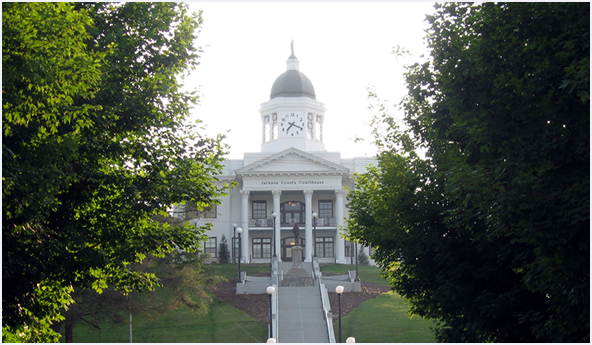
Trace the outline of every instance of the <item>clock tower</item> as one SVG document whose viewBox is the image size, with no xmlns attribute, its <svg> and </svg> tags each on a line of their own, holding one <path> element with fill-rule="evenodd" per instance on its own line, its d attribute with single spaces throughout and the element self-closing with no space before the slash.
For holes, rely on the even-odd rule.
<svg viewBox="0 0 592 345">
<path fill-rule="evenodd" d="M 261 104 L 260 110 L 262 125 L 262 152 L 279 152 L 292 147 L 305 151 L 312 152 L 325 151 L 323 140 L 323 126 L 325 110 L 324 104 L 316 100 L 316 96 L 313 85 L 305 75 L 299 71 L 299 61 L 294 54 L 293 41 L 291 47 L 291 54 L 287 61 L 287 71 L 281 74 L 275 81 L 272 87 L 269 101 Z"/>
</svg>

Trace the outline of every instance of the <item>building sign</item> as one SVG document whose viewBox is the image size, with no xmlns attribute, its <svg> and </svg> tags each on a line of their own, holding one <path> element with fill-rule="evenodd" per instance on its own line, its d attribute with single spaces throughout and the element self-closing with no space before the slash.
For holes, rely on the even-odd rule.
<svg viewBox="0 0 592 345">
<path fill-rule="evenodd" d="M 261 185 L 321 185 L 325 184 L 325 181 L 319 180 L 315 181 L 301 180 L 291 180 L 271 181 L 267 180 L 267 181 L 263 180 L 262 182 L 261 180 Z"/>
<path fill-rule="evenodd" d="M 282 176 L 274 177 L 245 177 L 243 179 L 243 188 L 251 190 L 293 190 L 316 189 L 323 189 L 327 190 L 334 189 L 338 189 L 342 188 L 342 180 L 341 176 L 330 176 L 303 178 L 280 177 Z"/>
</svg>

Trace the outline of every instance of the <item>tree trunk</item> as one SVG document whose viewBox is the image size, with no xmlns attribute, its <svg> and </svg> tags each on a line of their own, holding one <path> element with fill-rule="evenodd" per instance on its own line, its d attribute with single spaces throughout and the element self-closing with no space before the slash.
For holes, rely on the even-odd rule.
<svg viewBox="0 0 592 345">
<path fill-rule="evenodd" d="M 65 342 L 68 343 L 72 343 L 73 341 L 73 330 L 75 326 L 76 322 L 75 322 L 74 318 L 66 317 L 65 323 Z"/>
</svg>

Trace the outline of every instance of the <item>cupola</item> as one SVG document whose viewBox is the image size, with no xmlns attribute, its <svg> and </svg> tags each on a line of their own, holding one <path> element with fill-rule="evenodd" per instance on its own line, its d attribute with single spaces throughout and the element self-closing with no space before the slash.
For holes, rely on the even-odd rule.
<svg viewBox="0 0 592 345">
<path fill-rule="evenodd" d="M 272 87 L 269 101 L 262 104 L 260 109 L 262 124 L 262 152 L 278 152 L 292 147 L 308 152 L 314 152 L 325 151 L 323 140 L 323 126 L 325 109 L 323 103 L 317 101 L 314 88 L 308 77 L 299 71 L 299 61 L 294 52 L 294 41 L 291 45 L 291 54 L 286 62 L 288 69 L 276 79 Z"/>
</svg>

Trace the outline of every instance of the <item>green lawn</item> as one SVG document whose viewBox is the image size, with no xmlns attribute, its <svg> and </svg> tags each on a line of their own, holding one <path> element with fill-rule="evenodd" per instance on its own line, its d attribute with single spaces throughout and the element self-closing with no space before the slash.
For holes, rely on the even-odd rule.
<svg viewBox="0 0 592 345">
<path fill-rule="evenodd" d="M 245 343 L 264 342 L 267 338 L 267 325 L 257 321 L 245 313 L 225 303 L 216 302 L 210 306 L 210 312 L 206 314 L 197 314 L 183 309 L 169 312 L 163 314 L 155 320 L 150 320 L 144 317 L 137 317 L 133 319 L 133 325 L 132 338 L 133 342 L 160 342 L 173 343 L 177 342 L 188 343 L 198 342 L 213 343 Z M 129 324 L 106 327 L 100 332 L 82 324 L 74 329 L 74 342 L 115 342 L 122 343 L 129 342 Z"/>
<path fill-rule="evenodd" d="M 265 342 L 267 338 L 267 324 L 258 322 L 247 314 L 225 303 L 216 301 L 210 307 L 210 312 L 206 314 L 195 314 L 186 309 L 181 309 L 164 313 L 155 319 L 149 319 L 139 316 L 133 318 L 133 342 L 185 342 L 232 343 Z M 349 336 L 355 337 L 357 342 L 434 342 L 434 336 L 429 328 L 433 323 L 416 317 L 411 320 L 407 314 L 408 308 L 399 296 L 391 292 L 383 294 L 367 301 L 344 317 L 342 323 L 343 342 Z M 102 325 L 102 332 L 80 323 L 74 330 L 74 342 L 129 342 L 129 324 L 112 326 Z M 367 266 L 359 266 L 359 273 L 362 281 L 388 285 L 386 281 L 381 277 L 379 268 Z M 205 268 L 212 274 L 220 275 L 230 279 L 237 279 L 237 264 L 226 265 L 210 265 Z M 322 264 L 321 269 L 324 274 L 346 274 L 348 269 L 356 269 L 353 265 Z M 240 267 L 252 275 L 267 274 L 270 270 L 269 264 L 246 264 Z M 166 296 L 154 296 L 151 298 L 166 298 Z M 335 322 L 336 337 L 338 323 Z"/>
<path fill-rule="evenodd" d="M 358 343 L 428 343 L 435 342 L 435 338 L 430 328 L 434 324 L 430 321 L 417 317 L 409 318 L 407 313 L 409 309 L 400 296 L 393 292 L 388 292 L 380 295 L 363 303 L 342 319 L 342 339 L 345 343 L 345 339 L 350 336 L 354 337 Z M 338 321 L 335 319 L 334 324 L 336 339 L 338 339 Z M 339 311 L 333 311 L 335 315 Z"/>
<path fill-rule="evenodd" d="M 428 343 L 435 342 L 435 338 L 430 328 L 434 324 L 417 316 L 410 318 L 408 314 L 409 307 L 399 295 L 393 292 L 388 292 L 380 295 L 363 303 L 342 319 L 342 342 L 350 336 L 356 338 L 356 342 L 363 343 Z M 361 281 L 385 285 L 389 283 L 380 275 L 381 269 L 377 267 L 359 265 L 358 270 Z M 347 270 L 355 270 L 355 265 L 345 265 L 321 264 L 321 273 L 326 274 L 347 274 Z M 335 317 L 334 327 L 337 340 L 338 338 L 338 321 Z M 334 315 L 337 316 L 338 310 L 333 310 Z"/>
<path fill-rule="evenodd" d="M 388 286 L 388 282 L 380 276 L 381 269 L 377 267 L 361 265 L 358 265 L 358 273 L 362 282 L 367 282 L 386 285 Z M 347 265 L 325 264 L 320 264 L 321 272 L 325 275 L 335 274 L 336 275 L 344 275 L 348 273 L 348 270 L 355 270 L 355 265 Z"/>
</svg>

